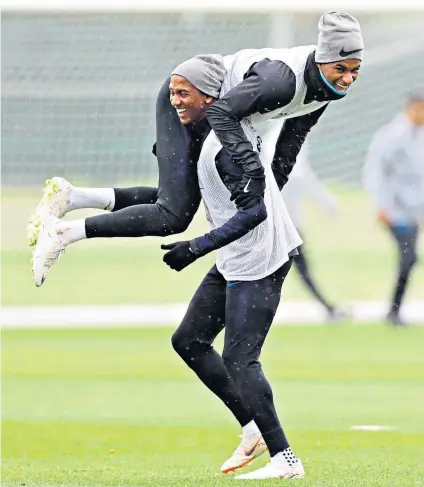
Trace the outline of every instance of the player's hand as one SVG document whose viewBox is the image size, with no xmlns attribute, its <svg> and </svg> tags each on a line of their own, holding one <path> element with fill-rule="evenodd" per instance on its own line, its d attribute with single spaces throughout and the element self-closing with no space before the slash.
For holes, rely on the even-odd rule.
<svg viewBox="0 0 424 487">
<path fill-rule="evenodd" d="M 251 205 L 253 201 L 258 201 L 264 194 L 266 185 L 264 176 L 256 178 L 249 177 L 248 175 L 244 175 L 241 181 L 237 187 L 232 193 L 230 199 L 232 201 L 234 201 L 238 208 L 247 208 Z"/>
<path fill-rule="evenodd" d="M 192 263 L 198 258 L 191 249 L 189 241 L 185 241 L 168 244 L 162 244 L 161 247 L 162 250 L 167 250 L 169 251 L 163 255 L 163 260 L 170 268 L 179 272 Z"/>
</svg>

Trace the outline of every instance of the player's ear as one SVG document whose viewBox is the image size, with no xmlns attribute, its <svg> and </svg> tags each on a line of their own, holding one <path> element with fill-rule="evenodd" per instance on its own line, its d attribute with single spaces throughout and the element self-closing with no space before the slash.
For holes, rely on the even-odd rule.
<svg viewBox="0 0 424 487">
<path fill-rule="evenodd" d="M 210 104 L 214 101 L 215 101 L 215 98 L 211 97 L 212 96 L 207 96 L 205 99 L 205 103 L 209 105 Z"/>
</svg>

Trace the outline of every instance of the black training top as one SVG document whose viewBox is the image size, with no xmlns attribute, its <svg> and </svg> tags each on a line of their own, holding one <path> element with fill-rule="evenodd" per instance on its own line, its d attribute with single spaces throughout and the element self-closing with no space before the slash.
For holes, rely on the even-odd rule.
<svg viewBox="0 0 424 487">
<path fill-rule="evenodd" d="M 288 65 L 281 61 L 265 59 L 252 65 L 246 74 L 242 82 L 208 108 L 206 115 L 209 122 L 223 146 L 234 160 L 243 166 L 245 173 L 260 175 L 263 171 L 259 156 L 247 139 L 241 126 L 240 120 L 256 113 L 265 113 L 289 104 L 296 93 L 296 78 L 294 73 Z M 301 147 L 310 129 L 315 125 L 327 106 L 308 114 L 287 119 L 283 129 L 277 141 L 272 167 L 278 184 L 281 189 L 287 181 Z M 305 103 L 313 101 L 328 101 L 341 99 L 344 95 L 336 95 L 323 81 L 314 59 L 315 51 L 308 56 L 304 76 L 307 89 Z"/>
</svg>

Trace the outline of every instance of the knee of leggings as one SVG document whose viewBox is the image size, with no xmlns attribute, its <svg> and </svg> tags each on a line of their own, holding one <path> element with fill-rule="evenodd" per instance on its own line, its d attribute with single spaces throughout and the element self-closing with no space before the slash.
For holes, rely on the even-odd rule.
<svg viewBox="0 0 424 487">
<path fill-rule="evenodd" d="M 187 348 L 189 348 L 189 340 L 185 337 L 184 337 L 177 329 L 173 334 L 171 338 L 171 342 L 174 349 L 180 356 L 184 355 L 184 352 L 188 351 Z"/>
<path fill-rule="evenodd" d="M 183 216 L 176 216 L 165 207 L 163 205 L 157 204 L 161 211 L 164 216 L 164 219 L 166 227 L 163 233 L 168 235 L 181 233 L 185 231 L 188 227 L 191 221 L 191 219 L 185 215 Z"/>
<path fill-rule="evenodd" d="M 185 336 L 177 329 L 172 336 L 171 341 L 172 345 L 174 349 L 180 357 L 187 361 L 187 359 L 206 351 L 211 348 L 210 344 L 206 342 L 202 342 L 198 337 L 189 337 Z"/>
<path fill-rule="evenodd" d="M 168 224 L 168 228 L 169 234 L 178 234 L 183 232 L 188 228 L 189 224 L 189 222 L 187 223 L 183 220 L 176 219 L 172 219 Z"/>
<path fill-rule="evenodd" d="M 241 376 L 252 366 L 254 362 L 249 358 L 244 357 L 234 353 L 228 353 L 224 352 L 222 356 L 224 364 L 230 375 L 235 376 Z"/>
</svg>

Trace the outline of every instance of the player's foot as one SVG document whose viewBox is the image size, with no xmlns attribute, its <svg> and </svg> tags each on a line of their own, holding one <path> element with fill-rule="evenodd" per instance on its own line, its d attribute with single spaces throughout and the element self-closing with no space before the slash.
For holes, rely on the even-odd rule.
<svg viewBox="0 0 424 487">
<path fill-rule="evenodd" d="M 50 269 L 55 262 L 59 259 L 67 244 L 62 235 L 57 233 L 56 228 L 60 220 L 50 215 L 44 217 L 43 222 L 41 223 L 37 242 L 33 254 L 32 263 L 33 277 L 35 285 L 39 287 L 43 284 Z"/>
<path fill-rule="evenodd" d="M 221 471 L 227 474 L 243 467 L 251 463 L 256 458 L 267 450 L 267 446 L 260 433 L 258 434 L 246 436 L 241 435 L 242 440 L 233 454 L 221 467 Z"/>
<path fill-rule="evenodd" d="M 68 210 L 68 205 L 69 195 L 73 188 L 73 187 L 66 179 L 59 177 L 54 177 L 51 179 L 47 179 L 43 191 L 43 195 L 34 212 L 29 219 L 27 229 L 27 238 L 30 246 L 34 246 L 37 242 L 43 219 L 49 215 L 60 219 Z"/>
<path fill-rule="evenodd" d="M 348 321 L 352 319 L 352 313 L 346 309 L 344 309 L 336 307 L 332 307 L 327 310 L 327 322 L 330 323 L 335 323 L 344 321 Z"/>
<path fill-rule="evenodd" d="M 386 319 L 389 324 L 393 326 L 402 328 L 403 327 L 408 327 L 409 325 L 408 323 L 403 320 L 397 312 L 391 312 L 387 315 Z"/>
<path fill-rule="evenodd" d="M 252 480 L 275 479 L 301 478 L 305 476 L 304 469 L 300 460 L 296 460 L 296 462 L 288 462 L 281 452 L 271 458 L 271 461 L 266 466 L 254 471 L 234 477 L 239 480 Z"/>
</svg>

